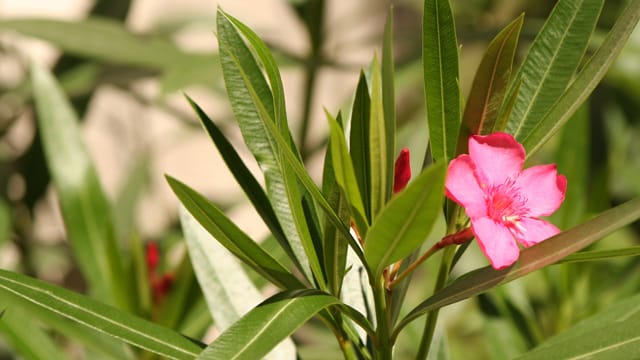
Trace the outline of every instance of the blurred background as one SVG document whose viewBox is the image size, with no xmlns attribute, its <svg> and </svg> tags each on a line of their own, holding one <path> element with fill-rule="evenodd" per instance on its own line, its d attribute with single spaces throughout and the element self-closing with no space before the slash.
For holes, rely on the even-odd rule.
<svg viewBox="0 0 640 360">
<path fill-rule="evenodd" d="M 17 270 L 83 292 L 85 283 L 72 258 L 40 141 L 34 113 L 28 74 L 30 61 L 49 66 L 72 101 L 81 123 L 83 134 L 103 186 L 112 203 L 122 238 L 137 236 L 144 242 L 157 242 L 166 258 L 165 268 L 174 269 L 184 255 L 177 213 L 178 202 L 166 183 L 164 173 L 183 180 L 224 208 L 235 222 L 256 240 L 270 235 L 237 186 L 182 95 L 186 92 L 223 128 L 260 179 L 259 171 L 243 144 L 226 97 L 216 52 L 215 15 L 217 5 L 252 28 L 269 44 L 281 67 L 291 128 L 311 175 L 320 179 L 327 129 L 323 111 L 349 110 L 360 69 L 366 69 L 379 48 L 390 1 L 364 0 L 225 0 L 138 0 L 88 1 L 0 0 L 0 268 Z M 453 358 L 508 358 L 626 295 L 640 290 L 640 262 L 632 257 L 604 262 L 553 266 L 483 296 L 444 309 L 441 336 Z M 556 162 L 569 181 L 568 201 L 552 220 L 563 230 L 613 205 L 640 195 L 640 35 L 637 29 L 617 62 L 581 111 L 530 162 Z M 398 145 L 411 148 L 414 174 L 419 171 L 427 144 L 421 62 L 421 0 L 393 1 L 395 17 L 396 90 L 399 134 Z M 490 39 L 522 12 L 526 13 L 516 62 L 522 58 L 556 1 L 452 0 L 460 49 L 460 82 L 463 96 L 468 93 L 476 68 Z M 305 358 L 320 358 L 314 348 L 335 345 L 328 335 L 312 325 L 295 337 Z M 596 49 L 626 1 L 607 0 L 589 50 Z M 599 248 L 616 248 L 640 244 L 637 224 L 593 245 Z M 435 261 L 417 279 L 410 295 L 421 300 L 431 292 Z M 459 273 L 486 264 L 475 244 L 455 271 Z M 397 355 L 410 358 L 420 324 L 402 335 Z M 0 359 L 14 356 L 0 337 Z"/>
</svg>

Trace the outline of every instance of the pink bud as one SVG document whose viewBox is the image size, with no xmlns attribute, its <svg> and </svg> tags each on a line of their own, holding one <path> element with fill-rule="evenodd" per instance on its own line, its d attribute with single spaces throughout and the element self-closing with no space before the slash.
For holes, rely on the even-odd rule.
<svg viewBox="0 0 640 360">
<path fill-rule="evenodd" d="M 410 158 L 410 154 L 409 149 L 405 147 L 401 151 L 395 163 L 394 184 L 394 194 L 397 193 L 405 188 L 411 177 Z"/>
</svg>

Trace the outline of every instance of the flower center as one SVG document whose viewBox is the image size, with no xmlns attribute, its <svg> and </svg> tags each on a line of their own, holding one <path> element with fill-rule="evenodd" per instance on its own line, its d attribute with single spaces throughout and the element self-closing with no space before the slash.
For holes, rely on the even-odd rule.
<svg viewBox="0 0 640 360">
<path fill-rule="evenodd" d="M 487 192 L 487 204 L 488 214 L 491 218 L 504 224 L 519 229 L 521 227 L 519 223 L 521 217 L 527 213 L 527 209 L 526 205 L 527 199 L 521 193 L 519 188 L 515 186 L 515 182 L 509 178 L 505 183 L 495 186 L 490 187 Z"/>
</svg>

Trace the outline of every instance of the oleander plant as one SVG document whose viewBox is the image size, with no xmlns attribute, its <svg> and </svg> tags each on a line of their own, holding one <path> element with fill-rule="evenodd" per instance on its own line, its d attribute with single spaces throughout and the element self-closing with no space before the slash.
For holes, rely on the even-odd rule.
<svg viewBox="0 0 640 360">
<path fill-rule="evenodd" d="M 122 46 L 142 46 L 150 52 L 128 59 L 125 51 L 108 51 L 59 35 L 67 24 L 46 20 L 7 20 L 0 28 L 46 39 L 75 54 L 103 62 L 86 62 L 62 78 L 36 62 L 29 64 L 28 79 L 20 93 L 33 104 L 42 150 L 58 198 L 74 265 L 85 280 L 86 288 L 73 290 L 37 278 L 28 268 L 0 271 L 0 337 L 8 358 L 44 359 L 94 358 L 117 359 L 464 359 L 630 359 L 640 355 L 640 234 L 637 226 L 640 213 L 638 131 L 638 70 L 628 63 L 638 64 L 640 0 L 621 1 L 613 11 L 604 0 L 558 0 L 537 26 L 529 24 L 524 12 L 490 35 L 470 85 L 463 87 L 460 74 L 466 49 L 460 44 L 451 0 L 423 0 L 420 66 L 395 63 L 397 12 L 390 6 L 379 50 L 362 70 L 352 96 L 342 108 L 324 108 L 327 136 L 319 150 L 322 173 L 313 177 L 308 163 L 310 147 L 291 130 L 281 71 L 282 57 L 240 20 L 218 8 L 215 29 L 218 52 L 209 58 L 111 31 Z M 165 73 L 164 85 L 174 89 L 190 83 L 188 71 L 218 60 L 212 78 L 223 86 L 235 121 L 223 125 L 200 107 L 197 96 L 185 91 L 184 99 L 269 233 L 267 239 L 256 239 L 231 219 L 225 206 L 209 199 L 174 173 L 165 179 L 179 201 L 179 226 L 170 243 L 184 250 L 177 266 L 167 267 L 168 247 L 156 241 L 142 241 L 127 221 L 134 200 L 115 206 L 102 189 L 100 178 L 85 146 L 71 95 L 77 77 L 112 61 L 141 66 L 152 62 Z M 404 119 L 402 84 L 417 75 L 424 92 L 416 119 Z M 310 26 L 321 22 L 320 1 L 308 0 L 295 5 Z M 104 19 L 74 24 L 82 31 L 101 31 L 112 25 Z M 239 130 L 247 150 L 240 150 L 228 135 L 230 126 Z M 314 51 L 321 52 L 322 29 L 310 32 Z"/>
</svg>

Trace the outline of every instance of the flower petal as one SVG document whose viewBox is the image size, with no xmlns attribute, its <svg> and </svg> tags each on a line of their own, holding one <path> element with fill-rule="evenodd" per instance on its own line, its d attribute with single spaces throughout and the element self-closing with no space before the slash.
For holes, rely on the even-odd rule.
<svg viewBox="0 0 640 360">
<path fill-rule="evenodd" d="M 519 248 L 513 236 L 507 227 L 487 217 L 482 217 L 472 220 L 472 229 L 484 254 L 485 254 L 494 268 L 498 270 L 511 265 L 518 259 L 519 253 Z"/>
<path fill-rule="evenodd" d="M 533 217 L 550 215 L 559 208 L 564 199 L 566 190 L 566 179 L 563 175 L 558 175 L 556 167 L 553 163 L 548 165 L 541 165 L 528 168 L 522 172 L 516 180 L 516 185 L 519 189 L 522 195 L 527 199 L 526 206 L 529 210 L 529 215 Z"/>
<path fill-rule="evenodd" d="M 482 181 L 489 185 L 502 185 L 508 177 L 515 179 L 521 170 L 525 157 L 525 151 L 522 145 L 515 140 L 512 135 L 505 133 L 493 133 L 493 134 L 482 136 L 476 135 L 469 138 L 469 154 L 477 168 Z"/>
<path fill-rule="evenodd" d="M 445 185 L 446 195 L 453 200 L 465 208 L 467 214 L 471 219 L 487 215 L 486 204 L 484 193 L 479 184 L 475 174 L 475 167 L 469 155 L 463 154 L 451 161 L 448 168 L 446 181 Z"/>
<path fill-rule="evenodd" d="M 515 236 L 521 244 L 527 247 L 534 245 L 559 233 L 560 231 L 556 226 L 544 220 L 533 218 L 528 218 L 521 218 L 519 223 L 521 230 L 514 233 Z"/>
</svg>

